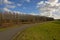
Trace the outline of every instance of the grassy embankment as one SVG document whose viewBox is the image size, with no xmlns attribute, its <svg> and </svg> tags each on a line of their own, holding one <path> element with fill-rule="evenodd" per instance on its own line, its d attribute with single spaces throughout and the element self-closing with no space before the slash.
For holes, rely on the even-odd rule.
<svg viewBox="0 0 60 40">
<path fill-rule="evenodd" d="M 15 40 L 60 40 L 60 21 L 55 21 L 53 22 L 48 22 L 40 24 L 38 24 L 34 26 L 32 26 L 32 27 L 25 30 L 19 34 L 18 32 L 19 36 L 18 34 L 14 39 Z"/>
</svg>

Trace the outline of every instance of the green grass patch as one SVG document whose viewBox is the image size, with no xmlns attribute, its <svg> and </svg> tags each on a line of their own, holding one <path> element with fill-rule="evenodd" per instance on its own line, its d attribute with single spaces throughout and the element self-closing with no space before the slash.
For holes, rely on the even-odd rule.
<svg viewBox="0 0 60 40">
<path fill-rule="evenodd" d="M 0 32 L 2 32 L 3 31 L 7 29 L 5 28 L 0 28 Z"/>
<path fill-rule="evenodd" d="M 60 24 L 60 21 L 55 21 L 52 23 Z"/>
<path fill-rule="evenodd" d="M 25 30 L 17 36 L 14 40 L 60 40 L 60 22 L 56 21 L 52 22 L 48 22 L 40 24 L 38 24 L 29 28 Z"/>
<path fill-rule="evenodd" d="M 0 32 L 4 31 L 11 28 L 14 29 L 12 28 L 17 28 L 23 25 L 24 24 L 18 24 L 20 25 L 15 24 L 17 25 L 13 25 L 5 27 L 0 28 Z"/>
</svg>

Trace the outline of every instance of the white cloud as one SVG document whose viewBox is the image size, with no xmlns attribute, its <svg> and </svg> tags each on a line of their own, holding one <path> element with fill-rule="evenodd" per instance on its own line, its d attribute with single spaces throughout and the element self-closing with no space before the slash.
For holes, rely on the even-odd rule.
<svg viewBox="0 0 60 40">
<path fill-rule="evenodd" d="M 6 5 L 7 8 L 15 8 L 17 6 L 11 5 Z"/>
<path fill-rule="evenodd" d="M 9 4 L 13 4 L 15 3 L 8 0 L 2 0 L 2 4 L 3 2 L 2 6 L 4 3 L 5 5 L 3 9 L 5 11 L 12 11 L 8 9 L 12 8 L 15 8 L 17 6 L 11 5 Z"/>
<path fill-rule="evenodd" d="M 45 5 L 44 1 L 41 1 L 37 3 L 37 8 L 42 7 Z"/>
<path fill-rule="evenodd" d="M 18 11 L 12 11 L 15 13 L 21 13 Z"/>
<path fill-rule="evenodd" d="M 51 3 L 57 3 L 59 1 L 57 0 L 47 0 Z"/>
<path fill-rule="evenodd" d="M 37 4 L 39 6 L 38 8 L 39 8 L 41 15 L 44 15 L 44 16 L 54 17 L 55 19 L 59 19 L 60 18 L 60 11 L 59 10 L 60 10 L 60 3 L 58 3 L 58 0 L 49 0 L 44 2 L 39 2 L 40 4 Z M 42 4 L 42 5 L 41 5 Z M 58 15 L 59 14 L 59 15 Z"/>
<path fill-rule="evenodd" d="M 36 3 L 39 5 L 44 3 L 44 1 L 42 1 L 40 2 Z"/>
<path fill-rule="evenodd" d="M 33 13 L 28 13 L 31 15 L 39 15 L 39 14 L 32 12 Z"/>
<path fill-rule="evenodd" d="M 17 6 L 22 6 L 22 4 L 17 4 Z"/>
<path fill-rule="evenodd" d="M 15 13 L 22 14 L 22 12 L 18 11 L 12 11 L 9 9 L 5 7 L 4 9 L 3 7 L 3 10 L 8 12 Z"/>
<path fill-rule="evenodd" d="M 5 7 L 5 8 L 2 9 L 5 11 L 10 12 L 12 10 L 9 10 L 9 9 Z"/>
<path fill-rule="evenodd" d="M 13 4 L 13 2 L 7 0 L 3 0 L 5 4 Z"/>
<path fill-rule="evenodd" d="M 56 13 L 58 14 L 54 13 L 53 17 L 56 19 L 60 19 L 60 13 Z"/>
<path fill-rule="evenodd" d="M 58 0 L 48 0 L 50 5 L 54 6 L 54 5 L 58 3 Z"/>
</svg>

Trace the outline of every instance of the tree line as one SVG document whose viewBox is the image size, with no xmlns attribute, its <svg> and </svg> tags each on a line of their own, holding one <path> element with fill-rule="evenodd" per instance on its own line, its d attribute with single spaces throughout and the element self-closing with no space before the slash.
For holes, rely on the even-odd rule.
<svg viewBox="0 0 60 40">
<path fill-rule="evenodd" d="M 8 12 L 3 12 L 5 13 L 0 12 L 0 26 L 4 25 L 5 23 L 5 25 L 14 24 L 19 24 L 32 23 L 36 23 L 41 22 L 50 21 L 54 20 L 54 18 L 42 16 L 33 15 L 23 14 L 14 13 Z"/>
</svg>

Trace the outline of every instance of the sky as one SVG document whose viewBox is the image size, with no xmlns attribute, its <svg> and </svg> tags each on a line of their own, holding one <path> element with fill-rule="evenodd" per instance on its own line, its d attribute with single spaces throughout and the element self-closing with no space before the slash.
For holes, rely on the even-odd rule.
<svg viewBox="0 0 60 40">
<path fill-rule="evenodd" d="M 5 11 L 18 13 L 23 13 L 35 15 L 39 15 L 43 16 L 54 17 L 56 19 L 60 19 L 60 1 L 58 0 L 0 0 L 0 7 L 1 11 Z"/>
</svg>

